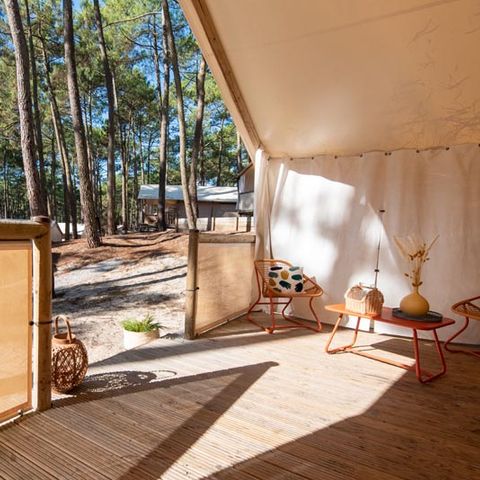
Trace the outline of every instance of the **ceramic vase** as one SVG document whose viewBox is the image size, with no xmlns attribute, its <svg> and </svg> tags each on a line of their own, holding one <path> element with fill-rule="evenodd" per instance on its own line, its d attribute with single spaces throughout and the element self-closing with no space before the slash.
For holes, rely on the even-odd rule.
<svg viewBox="0 0 480 480">
<path fill-rule="evenodd" d="M 413 292 L 403 298 L 400 303 L 400 307 L 401 311 L 409 315 L 419 317 L 423 316 L 427 314 L 429 310 L 429 304 L 427 300 L 418 292 L 418 287 L 414 287 Z"/>
</svg>

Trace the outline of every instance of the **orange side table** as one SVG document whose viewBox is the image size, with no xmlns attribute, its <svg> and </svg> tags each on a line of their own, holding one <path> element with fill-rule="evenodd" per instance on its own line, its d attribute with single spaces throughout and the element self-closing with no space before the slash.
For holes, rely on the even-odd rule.
<svg viewBox="0 0 480 480">
<path fill-rule="evenodd" d="M 347 310 L 345 304 L 325 305 L 325 309 L 339 314 L 338 318 L 331 334 L 326 344 L 325 351 L 330 354 L 334 354 L 340 352 L 349 352 L 409 370 L 414 370 L 418 380 L 422 383 L 427 383 L 445 374 L 447 370 L 447 368 L 441 345 L 438 338 L 437 329 L 445 327 L 454 324 L 454 320 L 444 317 L 440 322 L 426 322 L 401 319 L 393 316 L 391 308 L 385 307 L 380 315 L 365 314 L 361 314 Z M 415 365 L 410 365 L 404 364 L 390 359 L 354 349 L 357 338 L 361 318 L 364 318 L 397 326 L 411 329 L 413 333 L 413 344 L 415 359 Z M 424 331 L 431 331 L 435 342 L 436 348 L 442 367 L 438 373 L 432 374 L 421 369 L 420 360 L 418 338 L 417 330 Z M 350 344 L 334 348 L 330 348 L 332 342 L 344 315 L 348 315 L 357 317 L 357 321 L 353 336 L 353 340 Z"/>
</svg>

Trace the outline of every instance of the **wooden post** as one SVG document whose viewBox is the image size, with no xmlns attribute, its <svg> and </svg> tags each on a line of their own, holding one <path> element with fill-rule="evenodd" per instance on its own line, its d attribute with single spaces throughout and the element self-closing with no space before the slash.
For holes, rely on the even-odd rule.
<svg viewBox="0 0 480 480">
<path fill-rule="evenodd" d="M 188 261 L 186 285 L 185 317 L 184 334 L 185 338 L 190 340 L 195 338 L 195 322 L 197 302 L 197 280 L 198 254 L 199 230 L 190 230 L 189 233 Z"/>
<path fill-rule="evenodd" d="M 33 376 L 34 380 L 33 397 L 33 408 L 40 411 L 48 409 L 51 405 L 51 336 L 52 304 L 51 300 L 52 290 L 52 266 L 50 220 L 47 216 L 33 217 L 33 221 L 49 227 L 45 233 L 33 239 L 33 265 L 34 277 L 33 281 L 34 301 L 33 317 L 34 327 L 34 357 Z"/>
</svg>

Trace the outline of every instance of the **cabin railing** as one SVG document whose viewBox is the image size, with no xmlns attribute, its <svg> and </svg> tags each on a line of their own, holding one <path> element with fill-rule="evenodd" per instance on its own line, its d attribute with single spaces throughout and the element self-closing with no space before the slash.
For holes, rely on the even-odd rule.
<svg viewBox="0 0 480 480">
<path fill-rule="evenodd" d="M 41 411 L 51 407 L 51 366 L 52 272 L 50 219 L 46 217 L 35 217 L 30 221 L 0 220 L 0 297 L 0 305 L 5 305 L 0 313 L 0 327 L 3 331 L 3 345 L 0 345 L 0 352 L 5 352 L 0 369 L 4 374 L 0 376 L 0 401 L 12 392 L 12 378 L 20 379 L 17 383 L 26 388 L 25 398 L 16 405 L 9 405 L 9 408 L 0 408 L 0 422 L 32 408 Z M 15 351 L 15 342 L 21 343 L 29 358 L 22 360 L 24 371 L 8 372 L 14 368 L 15 358 L 7 353 Z M 28 337 L 22 339 L 19 335 Z"/>
<path fill-rule="evenodd" d="M 247 311 L 251 300 L 251 294 L 254 275 L 253 267 L 255 240 L 255 235 L 250 233 L 201 233 L 197 230 L 190 230 L 189 237 L 188 264 L 185 315 L 185 338 L 191 339 L 222 324 L 239 317 Z"/>
</svg>

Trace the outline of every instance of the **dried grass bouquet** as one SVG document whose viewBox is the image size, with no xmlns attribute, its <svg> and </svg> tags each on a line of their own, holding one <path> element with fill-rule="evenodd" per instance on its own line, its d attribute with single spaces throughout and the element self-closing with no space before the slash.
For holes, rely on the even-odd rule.
<svg viewBox="0 0 480 480">
<path fill-rule="evenodd" d="M 423 264 L 430 259 L 428 255 L 432 247 L 440 235 L 437 235 L 429 245 L 417 234 L 411 234 L 402 238 L 394 236 L 394 240 L 400 253 L 410 264 L 410 272 L 404 275 L 409 278 L 414 289 L 418 289 L 422 284 L 421 275 Z"/>
</svg>

